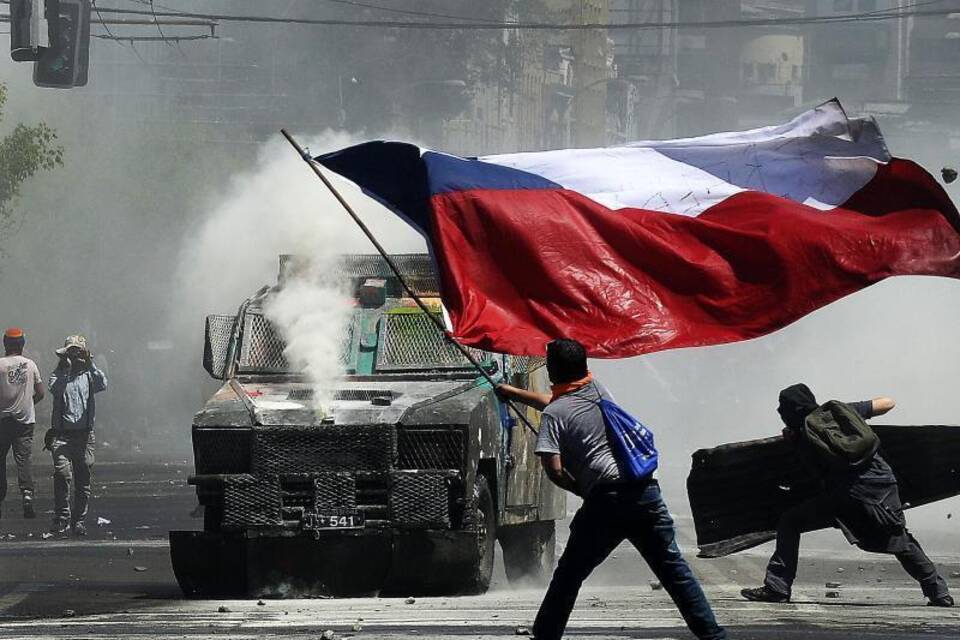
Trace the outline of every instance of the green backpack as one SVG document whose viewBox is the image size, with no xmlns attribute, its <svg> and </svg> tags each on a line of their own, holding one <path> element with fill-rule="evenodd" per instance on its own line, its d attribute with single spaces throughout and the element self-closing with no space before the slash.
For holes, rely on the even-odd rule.
<svg viewBox="0 0 960 640">
<path fill-rule="evenodd" d="M 879 438 L 859 414 L 848 405 L 838 401 L 831 400 L 812 412 L 806 417 L 802 433 L 806 443 L 827 466 L 838 471 L 861 468 L 866 465 L 877 452 L 880 446 Z"/>
</svg>

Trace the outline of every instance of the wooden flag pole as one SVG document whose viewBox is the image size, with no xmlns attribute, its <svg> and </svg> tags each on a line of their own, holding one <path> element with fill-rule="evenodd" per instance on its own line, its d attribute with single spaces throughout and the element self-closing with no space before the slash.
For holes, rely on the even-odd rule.
<svg viewBox="0 0 960 640">
<path fill-rule="evenodd" d="M 305 162 L 310 166 L 315 174 L 323 183 L 376 249 L 406 292 L 442 334 L 468 361 L 495 390 L 497 384 L 476 358 L 467 349 L 451 336 L 441 321 L 426 305 L 420 297 L 408 284 L 395 263 L 364 222 L 328 179 L 310 155 L 292 136 L 286 129 L 281 129 L 282 134 Z M 538 431 L 519 408 L 509 399 L 504 399 L 508 406 L 515 411 L 520 419 L 531 432 L 538 436 Z"/>
</svg>

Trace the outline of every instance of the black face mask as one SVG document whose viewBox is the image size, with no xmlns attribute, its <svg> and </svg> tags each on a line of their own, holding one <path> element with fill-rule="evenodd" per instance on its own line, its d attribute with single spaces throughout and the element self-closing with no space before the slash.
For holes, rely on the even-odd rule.
<svg viewBox="0 0 960 640">
<path fill-rule="evenodd" d="M 805 384 L 800 383 L 791 386 L 781 391 L 779 395 L 779 403 L 778 412 L 787 427 L 793 429 L 801 429 L 807 416 L 819 406 L 813 393 Z"/>
</svg>

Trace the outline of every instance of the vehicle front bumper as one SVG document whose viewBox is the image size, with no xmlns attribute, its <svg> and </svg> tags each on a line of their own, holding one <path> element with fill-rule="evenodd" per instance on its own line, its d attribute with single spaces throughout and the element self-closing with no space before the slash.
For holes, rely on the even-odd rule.
<svg viewBox="0 0 960 640">
<path fill-rule="evenodd" d="M 237 532 L 172 531 L 169 535 L 173 570 L 185 596 L 195 598 L 289 598 L 321 596 L 397 595 L 425 595 L 456 594 L 464 576 L 470 574 L 478 543 L 478 532 L 469 530 L 385 529 L 361 529 L 348 531 L 324 531 L 304 533 L 251 531 Z"/>
</svg>

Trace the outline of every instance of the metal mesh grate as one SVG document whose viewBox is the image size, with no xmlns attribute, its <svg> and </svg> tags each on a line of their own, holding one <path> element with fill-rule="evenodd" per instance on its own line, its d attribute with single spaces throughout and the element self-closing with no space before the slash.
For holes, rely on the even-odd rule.
<svg viewBox="0 0 960 640">
<path fill-rule="evenodd" d="M 546 359 L 540 356 L 510 356 L 510 369 L 515 373 L 529 373 L 545 365 Z"/>
<path fill-rule="evenodd" d="M 319 512 L 323 511 L 350 510 L 356 509 L 356 483 L 352 474 L 341 472 L 318 474 L 314 481 L 314 509 Z"/>
<path fill-rule="evenodd" d="M 397 467 L 401 469 L 460 469 L 464 463 L 464 433 L 462 429 L 454 427 L 442 428 L 420 429 L 402 428 L 397 431 L 398 447 L 398 458 Z"/>
<path fill-rule="evenodd" d="M 223 526 L 233 527 L 276 526 L 282 525 L 282 504 L 280 484 L 276 476 L 259 478 L 249 475 L 238 475 L 224 478 L 224 497 Z"/>
<path fill-rule="evenodd" d="M 235 428 L 193 428 L 193 444 L 196 470 L 197 474 L 240 474 L 249 473 L 251 466 L 250 454 L 252 433 L 249 429 Z"/>
<path fill-rule="evenodd" d="M 242 344 L 240 360 L 240 369 L 244 371 L 254 371 L 267 373 L 274 372 L 286 372 L 291 368 L 284 354 L 285 343 L 280 334 L 271 322 L 260 313 L 249 311 L 244 316 Z"/>
<path fill-rule="evenodd" d="M 453 345 L 447 341 L 444 336 L 427 315 L 421 312 L 389 313 L 385 315 L 381 324 L 380 342 L 377 354 L 377 368 L 381 370 L 398 370 L 416 368 L 470 368 L 469 363 Z M 479 360 L 484 360 L 485 353 L 471 348 L 471 353 Z"/>
<path fill-rule="evenodd" d="M 283 507 L 287 509 L 309 510 L 313 508 L 315 500 L 315 491 L 314 480 L 317 474 L 287 474 L 280 477 Z"/>
<path fill-rule="evenodd" d="M 363 389 L 341 389 L 334 392 L 334 400 L 341 401 L 356 401 L 369 402 L 375 399 L 388 399 L 392 401 L 400 397 L 403 393 L 381 389 L 377 390 Z M 291 390 L 288 394 L 287 399 L 297 401 L 308 401 L 312 399 L 314 395 L 314 390 L 310 388 L 297 388 Z"/>
<path fill-rule="evenodd" d="M 239 366 L 241 371 L 249 373 L 285 373 L 293 370 L 284 353 L 286 343 L 277 328 L 258 310 L 249 310 L 244 317 L 243 333 Z M 346 367 L 351 356 L 355 330 L 356 318 L 351 318 L 344 329 L 340 351 L 340 363 Z"/>
<path fill-rule="evenodd" d="M 253 454 L 253 467 L 256 474 L 318 473 L 330 471 L 365 471 L 388 470 L 394 458 L 396 448 L 394 428 L 387 426 L 361 425 L 332 425 L 316 427 L 261 427 L 256 429 Z"/>
<path fill-rule="evenodd" d="M 211 315 L 206 317 L 205 330 L 205 338 L 203 360 L 203 365 L 206 371 L 214 378 L 223 379 L 225 373 L 227 352 L 236 316 L 230 315 Z"/>
<path fill-rule="evenodd" d="M 451 524 L 450 509 L 451 505 L 450 494 L 451 477 L 449 473 L 439 472 L 398 472 L 393 475 L 389 498 L 389 508 L 390 518 L 399 525 L 450 528 Z"/>
</svg>

